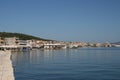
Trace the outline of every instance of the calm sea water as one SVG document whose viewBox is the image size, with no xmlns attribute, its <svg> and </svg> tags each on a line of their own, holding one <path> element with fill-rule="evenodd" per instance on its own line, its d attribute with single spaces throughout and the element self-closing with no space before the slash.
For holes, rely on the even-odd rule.
<svg viewBox="0 0 120 80">
<path fill-rule="evenodd" d="M 78 49 L 60 50 L 43 50 L 45 51 L 39 50 L 35 50 L 28 52 L 20 52 L 12 53 L 12 58 L 13 64 L 15 67 L 15 76 L 16 80 L 120 80 L 120 48 L 82 48 Z"/>
</svg>

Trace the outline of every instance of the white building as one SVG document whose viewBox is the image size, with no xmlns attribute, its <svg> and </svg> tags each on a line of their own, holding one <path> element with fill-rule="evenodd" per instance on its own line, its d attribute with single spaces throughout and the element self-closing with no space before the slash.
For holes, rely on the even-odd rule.
<svg viewBox="0 0 120 80">
<path fill-rule="evenodd" d="M 4 39 L 5 45 L 18 45 L 19 41 L 19 38 L 13 37 L 8 37 L 10 38 L 6 38 Z"/>
</svg>

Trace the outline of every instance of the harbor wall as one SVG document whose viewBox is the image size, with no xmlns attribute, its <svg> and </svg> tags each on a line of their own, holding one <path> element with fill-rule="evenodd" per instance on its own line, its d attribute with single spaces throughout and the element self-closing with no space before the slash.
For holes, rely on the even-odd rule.
<svg viewBox="0 0 120 80">
<path fill-rule="evenodd" d="M 11 51 L 0 51 L 0 80 L 15 80 L 14 73 L 14 71 L 11 59 Z"/>
</svg>

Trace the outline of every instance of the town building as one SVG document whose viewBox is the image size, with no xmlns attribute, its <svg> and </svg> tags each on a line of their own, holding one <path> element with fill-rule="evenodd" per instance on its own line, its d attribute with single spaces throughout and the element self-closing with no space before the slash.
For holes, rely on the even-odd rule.
<svg viewBox="0 0 120 80">
<path fill-rule="evenodd" d="M 19 38 L 15 37 L 8 37 L 10 38 L 6 38 L 4 39 L 5 45 L 14 45 L 15 46 L 19 44 Z"/>
<path fill-rule="evenodd" d="M 4 45 L 4 41 L 0 36 L 0 46 Z"/>
</svg>

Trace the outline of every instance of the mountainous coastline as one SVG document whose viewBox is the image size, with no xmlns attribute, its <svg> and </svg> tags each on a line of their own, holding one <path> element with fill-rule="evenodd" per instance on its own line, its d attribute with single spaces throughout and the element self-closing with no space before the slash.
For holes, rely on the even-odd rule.
<svg viewBox="0 0 120 80">
<path fill-rule="evenodd" d="M 116 44 L 120 45 L 120 41 L 118 42 L 110 43 L 112 44 Z"/>
<path fill-rule="evenodd" d="M 29 40 L 33 39 L 38 40 L 51 41 L 49 39 L 45 39 L 34 36 L 26 34 L 21 33 L 17 33 L 7 32 L 0 32 L 0 36 L 1 38 L 10 37 L 19 37 L 19 39 L 24 40 Z"/>
</svg>

